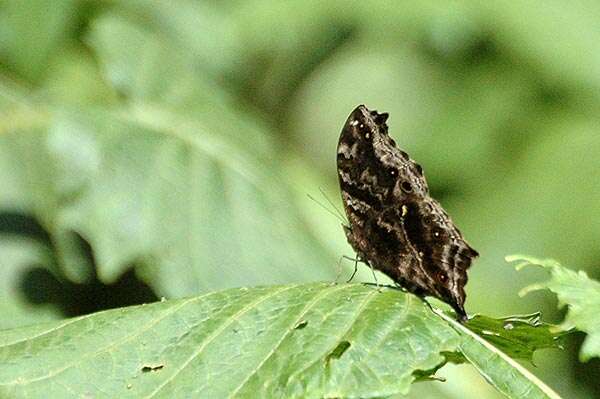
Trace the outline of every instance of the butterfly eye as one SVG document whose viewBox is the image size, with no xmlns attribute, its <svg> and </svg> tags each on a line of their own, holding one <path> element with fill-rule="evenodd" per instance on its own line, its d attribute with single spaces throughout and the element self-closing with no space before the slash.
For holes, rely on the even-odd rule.
<svg viewBox="0 0 600 399">
<path fill-rule="evenodd" d="M 391 169 L 389 173 L 390 173 L 391 176 L 395 176 L 397 175 L 397 171 L 395 169 Z"/>
</svg>

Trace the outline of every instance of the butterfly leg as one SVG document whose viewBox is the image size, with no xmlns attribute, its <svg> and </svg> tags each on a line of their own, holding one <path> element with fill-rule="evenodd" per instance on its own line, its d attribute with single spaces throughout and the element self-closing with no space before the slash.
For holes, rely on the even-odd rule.
<svg viewBox="0 0 600 399">
<path fill-rule="evenodd" d="M 372 272 L 373 277 L 378 290 L 379 291 L 381 291 L 381 286 L 378 282 L 375 271 L 372 265 L 367 261 L 362 260 L 358 257 L 354 258 L 349 257 L 345 255 L 342 255 L 342 256 L 338 262 L 338 265 L 341 265 L 341 261 L 342 259 L 346 259 L 352 261 L 354 261 L 354 270 L 352 274 L 348 280 L 347 279 L 347 283 L 350 283 L 352 281 L 356 274 L 358 269 L 358 261 L 363 262 L 367 264 L 370 268 Z M 341 268 L 340 266 L 339 271 L 339 272 L 336 278 L 336 284 L 341 272 Z"/>
<path fill-rule="evenodd" d="M 354 265 L 354 270 L 351 276 L 346 282 L 347 283 L 351 282 L 357 272 L 358 268 L 358 262 L 361 260 L 357 257 L 358 258 L 354 258 L 344 255 L 340 258 L 340 263 L 342 259 L 346 259 L 355 262 Z M 340 268 L 340 272 L 341 274 L 341 270 Z"/>
<path fill-rule="evenodd" d="M 378 282 L 376 275 L 375 270 L 371 263 L 369 262 L 367 262 L 367 263 L 371 269 L 373 277 L 375 281 L 376 287 L 377 285 L 377 290 L 381 292 L 381 287 L 379 283 Z"/>
<path fill-rule="evenodd" d="M 348 258 L 346 259 L 353 260 L 354 260 L 354 270 L 352 274 L 349 279 L 348 279 L 346 283 L 350 283 L 353 279 L 357 272 L 358 268 L 358 260 L 357 258 L 351 259 L 352 258 Z"/>
</svg>

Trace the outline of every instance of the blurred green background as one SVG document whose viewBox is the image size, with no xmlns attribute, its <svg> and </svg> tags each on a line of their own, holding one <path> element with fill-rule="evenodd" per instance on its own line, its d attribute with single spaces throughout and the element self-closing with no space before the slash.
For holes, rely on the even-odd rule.
<svg viewBox="0 0 600 399">
<path fill-rule="evenodd" d="M 433 195 L 441 201 L 481 256 L 469 272 L 467 310 L 497 316 L 542 310 L 549 322 L 563 319 L 552 296 L 541 292 L 519 299 L 518 290 L 545 275 L 534 270 L 517 273 L 502 260 L 506 254 L 522 253 L 555 258 L 572 269 L 584 269 L 598 279 L 600 214 L 600 3 L 595 1 L 395 2 L 343 1 L 125 1 L 25 0 L 0 3 L 0 329 L 109 308 L 237 286 L 336 279 L 338 257 L 352 254 L 337 219 L 307 197 L 308 193 L 327 206 L 320 189 L 339 206 L 334 152 L 342 123 L 358 103 L 390 114 L 390 133 L 424 167 Z M 536 354 L 531 370 L 566 398 L 600 398 L 600 361 L 578 364 L 577 355 L 581 337 L 574 336 L 563 352 L 547 351 Z M 440 372 L 449 382 L 416 384 L 410 396 L 422 398 L 495 398 L 499 396 L 468 366 L 446 367 Z M 369 282 L 371 273 L 362 266 L 359 277 Z"/>
</svg>

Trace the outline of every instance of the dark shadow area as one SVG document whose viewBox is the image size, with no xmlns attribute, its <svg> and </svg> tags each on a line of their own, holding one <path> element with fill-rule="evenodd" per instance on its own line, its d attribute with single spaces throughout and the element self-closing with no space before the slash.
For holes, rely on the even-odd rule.
<svg viewBox="0 0 600 399">
<path fill-rule="evenodd" d="M 0 235 L 5 234 L 11 234 L 18 235 L 33 239 L 47 243 L 51 242 L 49 234 L 45 230 L 34 218 L 18 212 L 8 212 L 0 212 Z"/>
<path fill-rule="evenodd" d="M 600 398 L 600 358 L 593 358 L 586 362 L 580 362 L 578 356 L 582 344 L 587 335 L 578 332 L 570 335 L 566 341 L 565 347 L 565 351 L 571 355 L 571 361 L 572 365 L 570 378 L 577 384 L 584 384 L 594 397 Z"/>
<path fill-rule="evenodd" d="M 82 284 L 77 284 L 64 280 L 60 280 L 45 268 L 35 267 L 25 272 L 21 281 L 20 288 L 26 300 L 34 304 L 53 304 L 59 307 L 65 316 L 69 317 L 87 314 L 103 310 L 157 301 L 158 298 L 149 286 L 137 278 L 132 268 L 113 284 L 104 284 L 96 277 L 88 283 Z"/>
<path fill-rule="evenodd" d="M 81 268 L 89 268 L 90 280 L 84 283 L 74 283 L 52 272 L 47 268 L 52 265 L 43 265 L 35 264 L 25 271 L 21 277 L 19 289 L 26 301 L 36 305 L 49 304 L 55 305 L 68 317 L 82 315 L 107 309 L 157 301 L 159 299 L 150 287 L 136 276 L 133 267 L 112 284 L 105 284 L 98 279 L 92 249 L 87 241 L 75 232 L 70 232 L 73 246 L 71 249 L 81 263 Z M 55 252 L 51 238 L 47 231 L 32 217 L 16 212 L 0 212 L 0 236 L 5 235 L 28 238 L 45 244 Z"/>
</svg>

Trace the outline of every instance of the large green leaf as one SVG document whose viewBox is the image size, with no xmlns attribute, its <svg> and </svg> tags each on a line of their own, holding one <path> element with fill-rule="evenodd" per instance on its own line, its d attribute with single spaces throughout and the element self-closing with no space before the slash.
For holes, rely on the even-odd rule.
<svg viewBox="0 0 600 399">
<path fill-rule="evenodd" d="M 238 145 L 254 155 L 269 159 L 273 158 L 273 144 L 271 136 L 274 132 L 261 123 L 258 117 L 240 106 L 239 101 L 216 83 L 210 79 L 210 75 L 203 70 L 207 64 L 198 59 L 192 45 L 172 40 L 147 26 L 133 23 L 122 15 L 114 13 L 109 13 L 95 20 L 92 28 L 87 36 L 87 40 L 94 50 L 107 81 L 123 95 L 123 103 L 134 107 L 140 104 L 154 104 L 180 115 L 201 120 L 203 124 L 210 128 L 213 136 L 223 136 L 228 139 L 230 144 Z M 198 30 L 195 37 L 203 37 L 203 30 Z M 179 9 L 173 13 L 185 14 L 185 9 Z M 167 18 L 158 25 L 168 24 L 171 19 Z M 159 12 L 155 10 L 155 17 L 160 19 Z M 170 26 L 170 29 L 177 30 L 179 26 Z"/>
<path fill-rule="evenodd" d="M 455 358 L 463 354 L 489 382 L 509 398 L 557 398 L 553 392 L 511 359 L 480 337 L 441 312 L 435 313 L 415 296 L 390 288 L 377 289 L 359 284 L 334 285 L 314 284 L 232 289 L 200 296 L 102 312 L 69 320 L 0 332 L 0 394 L 12 397 L 66 397 L 80 395 L 99 397 L 360 397 L 384 397 L 408 392 L 412 382 L 433 372 L 445 363 L 445 355 Z"/>
<path fill-rule="evenodd" d="M 91 244 L 101 280 L 113 282 L 133 263 L 144 267 L 139 269 L 148 282 L 162 295 L 177 296 L 223 287 L 331 278 L 334 273 L 334 261 L 327 262 L 324 250 L 307 232 L 293 207 L 284 181 L 265 163 L 245 149 L 222 137 L 213 135 L 211 129 L 200 120 L 183 117 L 160 108 L 139 106 L 126 115 L 101 109 L 50 109 L 47 124 L 33 125 L 39 112 L 31 111 L 30 122 L 8 130 L 0 136 L 0 160 L 5 167 L 0 173 L 0 179 L 9 189 L 0 194 L 0 204 L 36 215 L 56 243 L 65 273 L 76 280 L 81 279 L 83 260 L 78 254 L 72 232 L 79 234 Z M 18 113 L 6 111 L 7 119 L 19 117 Z"/>
<path fill-rule="evenodd" d="M 568 331 L 574 327 L 581 331 L 585 332 L 587 336 L 581 348 L 580 357 L 582 361 L 586 361 L 593 357 L 600 357 L 600 318 L 598 318 L 598 309 L 600 309 L 600 282 L 589 278 L 584 271 L 575 272 L 562 266 L 557 262 L 551 259 L 540 259 L 526 256 L 516 255 L 507 257 L 507 261 L 519 261 L 516 267 L 520 269 L 526 266 L 537 266 L 549 269 L 552 278 L 548 281 L 528 286 L 521 291 L 522 296 L 531 291 L 543 289 L 549 289 L 557 295 L 559 302 L 559 306 L 567 306 L 568 310 L 562 326 L 563 330 Z"/>
<path fill-rule="evenodd" d="M 78 282 L 90 280 L 92 269 L 77 236 L 81 236 L 90 243 L 100 279 L 107 283 L 113 282 L 132 265 L 159 294 L 172 297 L 225 287 L 333 278 L 335 261 L 308 231 L 296 210 L 286 182 L 277 170 L 275 152 L 268 131 L 254 116 L 235 107 L 230 96 L 199 73 L 194 59 L 173 40 L 165 41 L 162 36 L 137 26 L 122 16 L 107 15 L 95 20 L 89 39 L 114 90 L 126 95 L 119 104 L 109 93 L 93 95 L 90 102 L 100 102 L 107 97 L 109 107 L 52 106 L 53 99 L 63 103 L 79 103 L 86 93 L 73 94 L 73 90 L 60 91 L 60 83 L 51 83 L 43 91 L 45 101 L 39 101 L 38 93 L 3 81 L 0 92 L 0 208 L 4 210 L 32 215 L 50 235 L 57 265 L 71 280 Z M 152 26 L 168 25 L 171 17 L 159 12 Z M 58 67 L 57 75 L 68 72 L 70 64 Z M 186 12 L 179 8 L 172 16 L 186 17 Z"/>
</svg>

